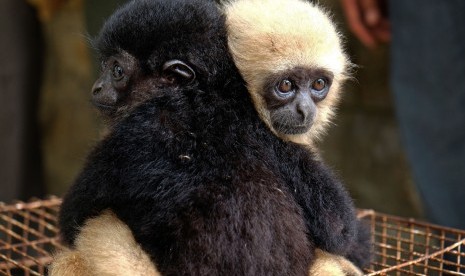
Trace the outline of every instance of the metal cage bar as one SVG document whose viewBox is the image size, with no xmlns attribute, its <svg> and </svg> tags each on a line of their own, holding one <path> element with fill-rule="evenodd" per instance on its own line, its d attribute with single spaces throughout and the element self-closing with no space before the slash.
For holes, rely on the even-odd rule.
<svg viewBox="0 0 465 276">
<path fill-rule="evenodd" d="M 377 213 L 371 210 L 359 210 L 359 217 L 368 223 L 371 227 L 374 244 L 374 257 L 369 268 L 365 272 L 369 275 L 465 275 L 465 231 L 451 228 L 444 227 L 409 219 Z M 57 215 L 61 202 L 61 198 L 54 197 L 44 200 L 35 200 L 28 202 L 19 202 L 8 205 L 0 203 L 0 275 L 44 275 L 47 264 L 52 260 L 52 253 L 62 248 L 58 239 Z"/>
</svg>

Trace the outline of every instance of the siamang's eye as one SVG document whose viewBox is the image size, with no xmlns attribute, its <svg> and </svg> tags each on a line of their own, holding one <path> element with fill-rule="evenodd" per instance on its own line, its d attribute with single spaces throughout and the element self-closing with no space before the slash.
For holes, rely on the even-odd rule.
<svg viewBox="0 0 465 276">
<path fill-rule="evenodd" d="M 284 93 L 288 93 L 294 90 L 294 85 L 292 83 L 289 79 L 284 79 L 278 84 L 277 88 L 279 92 Z"/>
<path fill-rule="evenodd" d="M 321 91 L 326 88 L 327 84 L 325 80 L 326 79 L 320 78 L 316 80 L 312 83 L 311 88 L 317 91 Z"/>
<path fill-rule="evenodd" d="M 119 79 L 123 78 L 124 74 L 124 69 L 123 71 L 122 67 L 117 64 L 115 64 L 112 71 L 112 75 L 115 80 L 121 80 Z"/>
</svg>

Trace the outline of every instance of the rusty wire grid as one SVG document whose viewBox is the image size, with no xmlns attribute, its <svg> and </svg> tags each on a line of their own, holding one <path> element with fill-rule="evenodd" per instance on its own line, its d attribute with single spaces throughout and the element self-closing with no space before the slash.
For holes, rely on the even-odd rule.
<svg viewBox="0 0 465 276">
<path fill-rule="evenodd" d="M 374 244 L 374 258 L 369 269 L 366 270 L 367 275 L 465 275 L 465 231 L 443 227 L 408 219 L 382 214 L 369 210 L 360 210 L 359 217 L 366 221 L 371 227 Z M 62 200 L 54 197 L 46 200 L 37 200 L 26 203 L 20 202 L 10 205 L 0 204 L 0 275 L 43 275 L 47 264 L 52 260 L 51 254 L 62 247 L 58 240 L 57 213 Z"/>
<path fill-rule="evenodd" d="M 51 261 L 51 253 L 62 247 L 58 241 L 57 213 L 61 202 L 59 198 L 54 197 L 46 200 L 35 200 L 27 203 L 19 202 L 10 205 L 0 204 L 0 275 L 43 275 L 45 271 L 45 265 Z"/>
<path fill-rule="evenodd" d="M 372 237 L 374 241 L 374 258 L 369 269 L 365 270 L 370 275 L 465 275 L 465 231 L 461 230 L 443 227 L 410 219 L 403 218 L 382 214 L 369 210 L 360 210 L 359 217 L 368 222 L 371 226 Z"/>
</svg>

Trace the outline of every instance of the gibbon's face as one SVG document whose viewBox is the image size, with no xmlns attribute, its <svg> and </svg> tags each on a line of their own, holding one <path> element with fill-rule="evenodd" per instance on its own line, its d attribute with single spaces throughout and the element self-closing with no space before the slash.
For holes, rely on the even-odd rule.
<svg viewBox="0 0 465 276">
<path fill-rule="evenodd" d="M 223 68 L 224 48 L 217 45 L 225 45 L 223 39 L 224 26 L 220 24 L 223 20 L 216 4 L 201 0 L 172 0 L 168 1 L 160 0 L 151 1 L 129 1 L 106 20 L 98 36 L 91 42 L 101 60 L 101 74 L 92 89 L 92 101 L 110 125 L 117 122 L 127 115 L 134 107 L 147 100 L 173 89 L 209 85 L 211 80 L 221 79 L 223 75 L 211 72 L 219 72 L 219 68 Z M 197 5 L 202 12 L 198 12 Z M 209 55 L 204 55 L 207 50 Z"/>
<path fill-rule="evenodd" d="M 236 65 L 245 81 L 255 107 L 262 121 L 279 137 L 287 141 L 310 145 L 322 137 L 335 113 L 336 105 L 340 97 L 341 85 L 348 76 L 347 71 L 350 66 L 350 62 L 344 52 L 339 34 L 329 16 L 319 7 L 305 0 L 237 0 L 229 3 L 226 7 L 228 34 L 228 45 Z"/>
<path fill-rule="evenodd" d="M 101 74 L 92 87 L 92 102 L 104 117 L 110 124 L 116 122 L 126 115 L 129 111 L 140 103 L 158 93 L 163 87 L 172 87 L 185 86 L 194 82 L 195 78 L 195 72 L 190 66 L 183 62 L 175 59 L 169 60 L 163 63 L 159 71 L 145 72 L 142 69 L 139 61 L 131 55 L 123 51 L 119 53 L 111 56 L 101 63 Z"/>
<path fill-rule="evenodd" d="M 270 123 L 273 128 L 278 134 L 289 135 L 303 134 L 308 132 L 312 126 L 314 122 L 317 110 L 317 104 L 325 99 L 328 94 L 332 82 L 333 74 L 327 70 L 299 67 L 294 68 L 294 69 L 271 75 L 263 91 L 262 97 L 270 115 Z"/>
<path fill-rule="evenodd" d="M 139 83 L 145 81 L 140 71 L 140 67 L 136 59 L 125 52 L 112 56 L 106 60 L 101 62 L 101 74 L 92 87 L 92 103 L 105 115 L 111 117 L 117 111 L 118 107 L 122 105 L 127 101 L 130 94 L 130 87 L 132 83 Z"/>
</svg>

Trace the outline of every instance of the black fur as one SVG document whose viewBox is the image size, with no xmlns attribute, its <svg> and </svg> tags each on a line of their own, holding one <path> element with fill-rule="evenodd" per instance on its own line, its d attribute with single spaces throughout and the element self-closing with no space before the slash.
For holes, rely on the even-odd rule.
<svg viewBox="0 0 465 276">
<path fill-rule="evenodd" d="M 106 24 L 96 44 L 104 57 L 122 49 L 142 60 L 146 57 L 146 72 L 156 72 L 164 61 L 175 58 L 189 62 L 196 69 L 197 81 L 190 87 L 175 89 L 160 89 L 152 99 L 142 104 L 113 128 L 111 134 L 98 144 L 89 157 L 86 166 L 64 199 L 59 218 L 63 240 L 71 246 L 87 218 L 98 215 L 103 209 L 111 208 L 132 230 L 136 239 L 155 262 L 162 275 L 306 275 L 316 247 L 355 260 L 363 259 L 364 250 L 355 250 L 358 240 L 368 241 L 366 234 L 359 235 L 353 204 L 343 186 L 334 178 L 329 170 L 302 146 L 282 141 L 272 134 L 259 118 L 228 52 L 224 19 L 214 4 L 199 0 L 181 1 L 133 1 L 114 14 Z"/>
<path fill-rule="evenodd" d="M 161 71 L 161 64 L 150 64 L 152 60 L 165 61 L 172 59 L 177 59 L 189 62 L 199 74 L 201 84 L 206 84 L 215 86 L 222 85 L 215 76 L 222 70 L 222 63 L 214 59 L 223 59 L 225 45 L 214 44 L 218 38 L 225 39 L 224 27 L 215 25 L 216 22 L 223 20 L 221 14 L 217 12 L 211 13 L 198 8 L 199 5 L 206 6 L 211 10 L 217 9 L 216 4 L 210 1 L 200 0 L 189 0 L 185 1 L 179 0 L 157 0 L 153 1 L 147 0 L 134 0 L 116 11 L 105 23 L 93 45 L 97 50 L 102 61 L 124 50 L 139 60 L 140 64 L 148 73 Z M 198 46 L 208 44 L 208 48 Z M 156 56 L 151 57 L 155 50 Z"/>
</svg>

